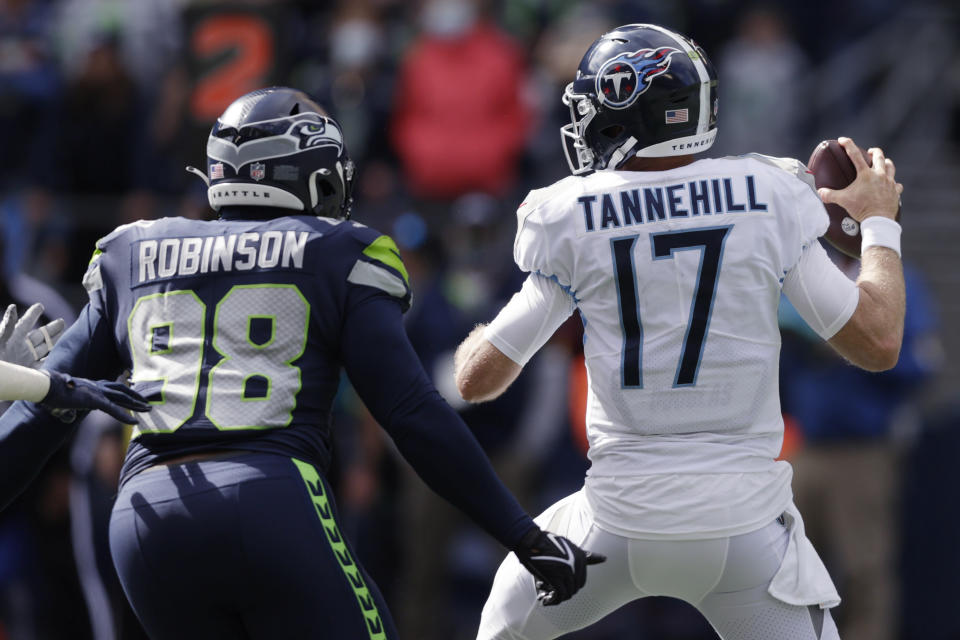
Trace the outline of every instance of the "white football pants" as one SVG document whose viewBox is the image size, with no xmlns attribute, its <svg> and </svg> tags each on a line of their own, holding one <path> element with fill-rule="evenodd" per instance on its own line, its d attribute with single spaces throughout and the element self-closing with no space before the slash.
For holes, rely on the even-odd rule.
<svg viewBox="0 0 960 640">
<path fill-rule="evenodd" d="M 585 627 L 633 600 L 649 596 L 670 596 L 689 602 L 703 614 L 723 640 L 839 640 L 838 631 L 828 609 L 790 605 L 773 598 L 766 589 L 780 566 L 788 541 L 788 530 L 778 521 L 750 533 L 730 537 L 699 540 L 645 540 L 622 537 L 599 529 L 579 503 L 577 493 L 556 504 L 537 520 L 544 528 L 566 536 L 583 548 L 605 554 L 607 562 L 588 567 L 586 586 L 568 601 L 548 608 L 537 603 L 533 577 L 522 567 L 514 554 L 508 555 L 497 572 L 490 595 L 483 609 L 477 640 L 548 640 Z"/>
</svg>

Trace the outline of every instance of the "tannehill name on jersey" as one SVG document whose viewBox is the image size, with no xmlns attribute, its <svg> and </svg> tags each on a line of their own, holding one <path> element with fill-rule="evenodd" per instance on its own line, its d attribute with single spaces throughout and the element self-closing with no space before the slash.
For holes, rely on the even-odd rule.
<svg viewBox="0 0 960 640">
<path fill-rule="evenodd" d="M 734 178 L 718 178 L 697 180 L 665 186 L 628 189 L 613 193 L 580 196 L 577 200 L 582 209 L 586 232 L 602 230 L 637 224 L 652 223 L 673 219 L 731 213 L 764 212 L 768 210 L 767 204 L 758 200 L 754 175 L 739 177 L 746 182 L 734 185 Z"/>
<path fill-rule="evenodd" d="M 140 241 L 132 247 L 138 274 L 138 284 L 160 279 L 207 273 L 279 268 L 302 268 L 306 243 L 310 234 L 306 231 L 267 231 L 262 233 L 248 232 L 214 236 L 152 239 Z"/>
</svg>

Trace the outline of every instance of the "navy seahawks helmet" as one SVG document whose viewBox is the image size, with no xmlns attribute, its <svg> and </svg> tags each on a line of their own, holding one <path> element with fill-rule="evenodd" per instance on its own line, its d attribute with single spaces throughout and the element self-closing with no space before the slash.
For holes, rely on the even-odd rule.
<svg viewBox="0 0 960 640">
<path fill-rule="evenodd" d="M 577 175 L 600 169 L 616 169 L 632 156 L 653 157 L 684 155 L 704 151 L 712 145 L 717 132 L 717 74 L 702 48 L 686 37 L 659 26 L 648 24 L 632 24 L 619 27 L 596 40 L 583 56 L 574 81 L 566 86 L 562 101 L 570 108 L 571 123 L 561 128 L 564 149 L 572 174 Z"/>
<path fill-rule="evenodd" d="M 284 87 L 271 87 L 250 92 L 234 101 L 217 120 L 210 133 L 207 145 L 207 174 L 188 166 L 208 183 L 208 202 L 215 211 L 230 205 L 274 207 L 334 218 L 350 218 L 354 166 L 348 155 L 341 128 L 316 101 L 302 91 Z"/>
</svg>

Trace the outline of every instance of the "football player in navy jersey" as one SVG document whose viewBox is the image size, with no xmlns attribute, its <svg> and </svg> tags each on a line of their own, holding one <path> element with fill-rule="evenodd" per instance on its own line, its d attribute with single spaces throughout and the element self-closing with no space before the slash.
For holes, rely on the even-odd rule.
<svg viewBox="0 0 960 640">
<path fill-rule="evenodd" d="M 88 377 L 111 378 L 130 368 L 134 388 L 150 401 L 152 411 L 139 415 L 124 465 L 110 529 L 111 552 L 125 592 L 152 638 L 396 638 L 396 631 L 381 597 L 343 538 L 325 473 L 330 460 L 330 409 L 342 368 L 375 418 L 426 482 L 514 552 L 537 579 L 542 604 L 559 604 L 584 584 L 587 565 L 603 560 L 536 526 L 498 479 L 467 427 L 432 387 L 405 335 L 401 319 L 411 300 L 406 270 L 392 239 L 349 219 L 354 171 L 338 124 L 305 93 L 285 88 L 268 88 L 239 97 L 216 122 L 207 141 L 207 172 L 191 169 L 207 181 L 209 202 L 221 219 L 211 222 L 172 218 L 124 225 L 99 241 L 84 280 L 91 301 L 49 357 L 48 366 Z M 1 429 L 18 435 L 27 454 L 10 472 L 5 494 L 16 492 L 67 432 L 34 407 L 22 402 L 2 418 Z M 12 454 L 0 441 L 0 466 Z"/>
</svg>

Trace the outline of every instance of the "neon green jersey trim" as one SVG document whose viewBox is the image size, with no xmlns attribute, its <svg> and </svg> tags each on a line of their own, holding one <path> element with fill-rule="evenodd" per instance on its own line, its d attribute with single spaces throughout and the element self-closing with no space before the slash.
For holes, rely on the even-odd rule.
<svg viewBox="0 0 960 640">
<path fill-rule="evenodd" d="M 315 468 L 306 462 L 291 458 L 304 480 L 318 516 L 321 522 L 328 541 L 348 582 L 352 588 L 359 604 L 365 621 L 370 640 L 387 640 L 385 629 L 374 599 L 364 580 L 363 575 L 347 547 L 346 542 L 333 516 L 333 510 L 326 493 L 325 486 Z"/>
<path fill-rule="evenodd" d="M 409 276 L 400 256 L 399 251 L 394 241 L 388 235 L 381 235 L 372 243 L 363 250 L 363 254 L 370 258 L 381 262 L 399 272 L 402 276 L 407 286 L 409 287 Z"/>
</svg>

